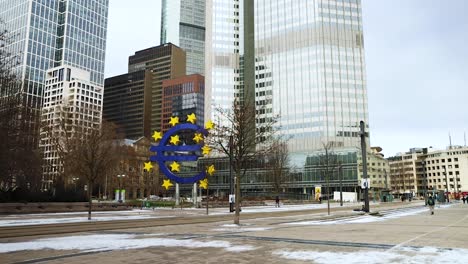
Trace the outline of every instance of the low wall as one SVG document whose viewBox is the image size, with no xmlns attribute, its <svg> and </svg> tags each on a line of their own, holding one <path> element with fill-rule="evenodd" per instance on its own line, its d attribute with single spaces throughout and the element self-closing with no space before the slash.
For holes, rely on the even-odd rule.
<svg viewBox="0 0 468 264">
<path fill-rule="evenodd" d="M 20 214 L 43 213 L 48 213 L 71 212 L 78 212 L 82 211 L 84 212 L 88 210 L 88 202 L 71 202 L 69 203 L 0 203 L 0 214 Z M 125 204 L 107 203 L 93 203 L 92 207 L 93 211 L 114 211 L 131 209 L 131 207 Z"/>
</svg>

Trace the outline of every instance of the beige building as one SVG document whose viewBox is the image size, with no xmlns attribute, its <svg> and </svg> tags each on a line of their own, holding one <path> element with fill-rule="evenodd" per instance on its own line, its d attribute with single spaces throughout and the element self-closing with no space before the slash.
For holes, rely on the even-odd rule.
<svg viewBox="0 0 468 264">
<path fill-rule="evenodd" d="M 386 160 L 381 152 L 383 148 L 377 147 L 371 147 L 370 151 L 367 158 L 368 160 L 368 176 L 371 181 L 370 185 L 372 189 L 376 189 L 381 190 L 390 188 L 390 184 L 388 179 L 388 175 L 390 171 L 390 168 L 388 160 Z"/>
<path fill-rule="evenodd" d="M 445 150 L 436 150 L 425 148 L 413 148 L 408 152 L 399 154 L 388 159 L 390 163 L 390 178 L 391 188 L 395 194 L 411 193 L 420 196 L 424 195 L 426 190 L 444 190 L 452 193 L 459 192 L 468 192 L 468 147 L 463 147 L 457 146 L 455 147 L 450 147 Z"/>
<path fill-rule="evenodd" d="M 91 82 L 91 73 L 87 71 L 66 65 L 47 70 L 45 78 L 44 99 L 41 114 L 41 118 L 42 126 L 40 136 L 40 148 L 43 154 L 43 161 L 42 190 L 50 190 L 59 177 L 63 176 L 62 180 L 65 185 L 72 184 L 76 179 L 65 173 L 60 153 L 66 151 L 67 147 L 68 139 L 76 134 L 87 133 L 91 130 L 99 128 L 102 120 L 102 107 L 103 87 L 95 85 Z"/>
<path fill-rule="evenodd" d="M 468 147 L 461 147 L 450 147 L 446 150 L 430 151 L 429 152 L 426 157 L 424 166 L 427 174 L 427 184 L 430 189 L 439 190 L 447 190 L 447 184 L 448 186 L 448 192 L 454 193 L 461 192 L 468 192 Z"/>
<path fill-rule="evenodd" d="M 425 188 L 423 180 L 422 162 L 427 154 L 427 148 L 414 148 L 409 151 L 404 153 L 398 153 L 396 156 L 388 158 L 390 167 L 390 185 L 393 193 L 399 196 L 406 194 L 419 195 L 419 196 L 423 195 Z"/>
</svg>

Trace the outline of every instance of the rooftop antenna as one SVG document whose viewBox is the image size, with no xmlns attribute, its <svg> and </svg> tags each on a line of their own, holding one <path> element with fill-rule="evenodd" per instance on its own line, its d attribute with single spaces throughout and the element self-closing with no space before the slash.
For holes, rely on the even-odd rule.
<svg viewBox="0 0 468 264">
<path fill-rule="evenodd" d="M 450 132 L 449 133 L 449 149 L 452 149 L 452 144 Z"/>
<path fill-rule="evenodd" d="M 467 146 L 466 139 L 466 130 L 464 133 L 464 146 L 466 147 Z"/>
</svg>

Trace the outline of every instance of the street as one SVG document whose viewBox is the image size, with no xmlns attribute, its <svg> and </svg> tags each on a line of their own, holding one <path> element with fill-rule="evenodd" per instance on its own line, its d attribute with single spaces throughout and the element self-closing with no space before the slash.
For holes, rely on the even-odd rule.
<svg viewBox="0 0 468 264">
<path fill-rule="evenodd" d="M 468 206 L 458 203 L 436 207 L 435 215 L 430 215 L 428 209 L 418 203 L 406 208 L 381 209 L 380 216 L 363 215 L 345 211 L 337 213 L 329 217 L 323 212 L 274 217 L 265 212 L 265 217 L 259 217 L 242 221 L 240 226 L 233 225 L 231 220 L 212 223 L 173 225 L 130 229 L 101 231 L 48 236 L 1 239 L 0 250 L 3 263 L 33 263 L 43 261 L 49 263 L 85 263 L 89 262 L 110 263 L 217 263 L 221 262 L 228 263 L 328 263 L 344 261 L 348 263 L 455 263 L 466 263 L 468 252 Z"/>
</svg>

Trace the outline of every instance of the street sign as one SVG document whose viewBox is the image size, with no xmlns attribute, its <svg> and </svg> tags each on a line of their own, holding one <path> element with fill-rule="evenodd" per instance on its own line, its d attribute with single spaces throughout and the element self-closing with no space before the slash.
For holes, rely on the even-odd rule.
<svg viewBox="0 0 468 264">
<path fill-rule="evenodd" d="M 362 178 L 361 181 L 361 187 L 362 189 L 366 189 L 370 188 L 370 178 Z"/>
</svg>

